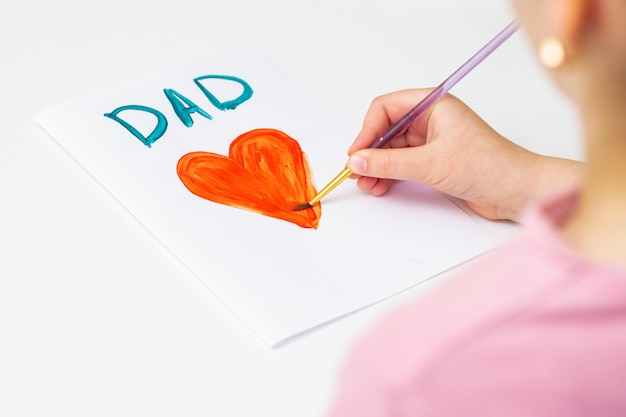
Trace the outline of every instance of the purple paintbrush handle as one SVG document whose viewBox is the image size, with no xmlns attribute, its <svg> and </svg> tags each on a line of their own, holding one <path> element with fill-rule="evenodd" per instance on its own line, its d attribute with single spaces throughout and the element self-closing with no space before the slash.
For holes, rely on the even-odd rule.
<svg viewBox="0 0 626 417">
<path fill-rule="evenodd" d="M 381 148 L 385 146 L 394 138 L 402 133 L 420 116 L 425 113 L 428 109 L 449 92 L 451 88 L 470 72 L 514 33 L 518 30 L 519 24 L 517 20 L 514 20 L 451 75 L 431 92 L 405 115 L 393 125 L 378 139 L 371 144 L 368 148 Z"/>
</svg>

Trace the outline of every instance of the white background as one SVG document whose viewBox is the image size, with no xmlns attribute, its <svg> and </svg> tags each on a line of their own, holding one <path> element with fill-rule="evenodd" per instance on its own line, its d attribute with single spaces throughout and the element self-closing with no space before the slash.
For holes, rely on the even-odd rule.
<svg viewBox="0 0 626 417">
<path fill-rule="evenodd" d="M 376 305 L 311 332 L 275 350 L 262 343 L 129 214 L 32 121 L 36 114 L 60 101 L 192 58 L 251 45 L 264 49 L 359 124 L 373 96 L 398 89 L 436 85 L 513 18 L 507 2 L 490 0 L 388 1 L 324 0 L 315 2 L 234 0 L 214 1 L 113 0 L 106 2 L 86 1 L 0 0 L 0 70 L 3 99 L 0 106 L 0 395 L 0 416 L 321 416 L 329 403 L 340 366 L 353 340 L 392 307 L 429 294 L 449 273 Z M 452 90 L 502 133 L 537 152 L 580 159 L 582 152 L 575 115 L 541 70 L 521 32 Z M 481 222 L 502 239 L 514 235 L 516 227 L 504 222 Z"/>
</svg>

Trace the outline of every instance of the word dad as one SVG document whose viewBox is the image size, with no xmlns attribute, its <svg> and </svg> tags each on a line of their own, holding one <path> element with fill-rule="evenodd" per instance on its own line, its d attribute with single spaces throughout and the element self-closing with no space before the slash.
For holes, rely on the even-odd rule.
<svg viewBox="0 0 626 417">
<path fill-rule="evenodd" d="M 164 114 L 160 111 L 151 107 L 140 105 L 125 105 L 118 108 L 109 113 L 104 114 L 104 116 L 118 122 L 145 145 L 151 149 L 152 144 L 164 135 L 168 126 L 168 121 Z M 220 75 L 206 75 L 195 78 L 193 81 L 209 100 L 212 105 L 221 111 L 233 110 L 252 96 L 253 91 L 249 84 L 243 80 L 234 76 Z M 212 121 L 212 116 L 189 99 L 175 90 L 171 89 L 162 90 L 169 101 L 174 111 L 182 123 L 188 127 L 192 127 L 194 122 L 191 115 L 196 113 Z M 237 98 L 225 101 L 221 101 L 200 82 L 208 79 L 215 79 L 238 83 L 243 87 L 243 91 Z M 156 117 L 156 125 L 151 133 L 146 136 L 144 135 L 130 123 L 120 117 L 120 112 L 137 111 L 151 114 Z"/>
</svg>

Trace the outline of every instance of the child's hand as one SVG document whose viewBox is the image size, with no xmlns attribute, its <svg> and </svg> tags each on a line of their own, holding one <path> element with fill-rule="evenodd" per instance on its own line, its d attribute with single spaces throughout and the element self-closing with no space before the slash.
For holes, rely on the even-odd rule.
<svg viewBox="0 0 626 417">
<path fill-rule="evenodd" d="M 516 219 L 527 200 L 564 186 L 576 183 L 580 178 L 580 163 L 563 159 L 544 157 L 531 152 L 509 141 L 497 133 L 464 103 L 450 95 L 443 98 L 409 127 L 407 131 L 390 142 L 390 149 L 364 149 L 385 132 L 393 122 L 399 119 L 431 91 L 422 89 L 400 91 L 376 98 L 372 103 L 365 117 L 362 130 L 348 151 L 350 158 L 347 165 L 358 177 L 358 187 L 375 195 L 382 195 L 388 190 L 394 180 L 407 180 L 430 184 L 438 190 L 463 200 L 469 207 L 482 216 L 491 219 Z"/>
</svg>

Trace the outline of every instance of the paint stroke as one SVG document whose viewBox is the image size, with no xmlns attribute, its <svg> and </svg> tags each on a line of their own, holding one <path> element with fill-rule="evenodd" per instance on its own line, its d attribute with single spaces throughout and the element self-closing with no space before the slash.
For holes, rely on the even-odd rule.
<svg viewBox="0 0 626 417">
<path fill-rule="evenodd" d="M 311 179 L 310 169 L 306 158 L 297 141 L 283 132 L 273 129 L 257 129 L 242 134 L 232 141 L 228 156 L 207 152 L 194 152 L 184 155 L 177 164 L 177 174 L 187 189 L 195 195 L 211 201 L 229 206 L 248 210 L 296 224 L 304 228 L 317 228 L 321 217 L 321 204 L 304 211 L 292 211 L 295 205 L 308 201 L 315 196 L 316 191 Z"/>
</svg>

